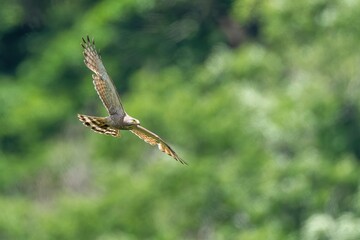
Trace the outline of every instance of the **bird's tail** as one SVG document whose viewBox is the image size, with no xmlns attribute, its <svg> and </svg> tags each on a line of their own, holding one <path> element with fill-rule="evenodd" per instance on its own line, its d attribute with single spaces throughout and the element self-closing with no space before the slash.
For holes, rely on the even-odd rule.
<svg viewBox="0 0 360 240">
<path fill-rule="evenodd" d="M 111 128 L 107 123 L 107 119 L 104 117 L 97 117 L 84 115 L 78 114 L 78 117 L 81 122 L 86 126 L 91 128 L 94 131 L 98 133 L 114 136 L 112 137 L 118 137 L 120 136 L 119 131 L 118 129 Z"/>
</svg>

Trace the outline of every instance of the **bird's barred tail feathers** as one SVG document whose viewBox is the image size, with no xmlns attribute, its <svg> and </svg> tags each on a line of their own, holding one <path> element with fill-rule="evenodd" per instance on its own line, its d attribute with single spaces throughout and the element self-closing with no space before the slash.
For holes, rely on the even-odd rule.
<svg viewBox="0 0 360 240">
<path fill-rule="evenodd" d="M 97 117 L 84 115 L 78 114 L 78 117 L 81 122 L 86 126 L 91 128 L 94 131 L 98 133 L 109 135 L 110 135 L 114 137 L 119 137 L 119 130 L 117 129 L 111 128 L 106 122 L 106 118 L 104 117 Z"/>
</svg>

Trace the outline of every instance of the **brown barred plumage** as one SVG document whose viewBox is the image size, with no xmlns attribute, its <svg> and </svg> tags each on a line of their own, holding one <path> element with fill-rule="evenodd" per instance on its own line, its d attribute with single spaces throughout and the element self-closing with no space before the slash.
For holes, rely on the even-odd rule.
<svg viewBox="0 0 360 240">
<path fill-rule="evenodd" d="M 106 118 L 102 117 L 96 117 L 78 114 L 78 117 L 81 122 L 86 126 L 91 128 L 94 131 L 103 134 L 110 135 L 114 137 L 119 137 L 119 130 L 117 129 L 111 128 L 106 122 Z"/>
<path fill-rule="evenodd" d="M 106 117 L 97 117 L 78 114 L 78 118 L 85 126 L 89 127 L 94 131 L 103 134 L 110 135 L 116 137 L 120 136 L 120 130 L 129 130 L 143 140 L 152 145 L 156 145 L 162 151 L 181 163 L 186 164 L 186 162 L 181 159 L 169 145 L 158 136 L 140 125 L 140 123 L 137 119 L 133 118 L 126 113 L 123 107 L 118 93 L 102 62 L 100 55 L 97 53 L 94 40 L 92 40 L 87 36 L 86 40 L 83 37 L 83 43 L 81 44 L 84 49 L 83 53 L 85 65 L 94 73 L 92 76 L 95 89 L 108 112 L 110 116 Z"/>
</svg>

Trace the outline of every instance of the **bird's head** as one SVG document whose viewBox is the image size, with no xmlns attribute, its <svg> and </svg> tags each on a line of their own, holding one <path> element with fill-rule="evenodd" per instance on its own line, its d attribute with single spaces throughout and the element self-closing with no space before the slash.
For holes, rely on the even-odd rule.
<svg viewBox="0 0 360 240">
<path fill-rule="evenodd" d="M 128 115 L 127 114 L 124 118 L 124 124 L 128 126 L 140 125 L 140 121 Z"/>
</svg>

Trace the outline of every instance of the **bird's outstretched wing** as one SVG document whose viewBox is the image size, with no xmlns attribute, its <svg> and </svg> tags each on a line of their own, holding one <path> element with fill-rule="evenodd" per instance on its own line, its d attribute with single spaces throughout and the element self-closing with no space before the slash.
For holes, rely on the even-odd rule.
<svg viewBox="0 0 360 240">
<path fill-rule="evenodd" d="M 170 146 L 166 143 L 157 135 L 143 127 L 139 125 L 138 125 L 131 129 L 130 131 L 146 142 L 152 145 L 157 145 L 159 149 L 160 150 L 165 153 L 172 157 L 176 160 L 183 164 L 187 164 L 185 161 L 180 158 Z"/>
<path fill-rule="evenodd" d="M 114 85 L 105 68 L 102 62 L 100 55 L 97 53 L 94 40 L 90 40 L 88 35 L 86 39 L 82 38 L 83 42 L 81 45 L 84 49 L 83 53 L 84 57 L 84 63 L 90 70 L 95 73 L 92 75 L 94 86 L 99 96 L 107 110 L 110 115 L 118 114 L 124 116 L 125 116 L 124 108 L 123 107 L 119 96 Z"/>
</svg>

